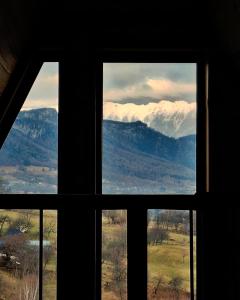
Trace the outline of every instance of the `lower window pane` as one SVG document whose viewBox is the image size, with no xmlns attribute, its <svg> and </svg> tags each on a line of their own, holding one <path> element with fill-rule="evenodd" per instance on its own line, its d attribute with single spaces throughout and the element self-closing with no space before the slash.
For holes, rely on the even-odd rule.
<svg viewBox="0 0 240 300">
<path fill-rule="evenodd" d="M 127 210 L 103 210 L 102 213 L 102 300 L 127 300 Z"/>
<path fill-rule="evenodd" d="M 172 299 L 184 300 L 191 299 L 190 284 L 190 232 L 189 211 L 153 209 L 148 211 L 148 300 L 157 299 L 157 300 Z"/>
<path fill-rule="evenodd" d="M 23 210 L 11 209 L 5 210 L 1 209 L 0 212 L 0 299 L 9 299 L 14 300 L 25 299 L 38 300 L 39 274 L 39 210 Z"/>
<path fill-rule="evenodd" d="M 43 210 L 43 238 L 44 236 L 43 245 L 43 300 L 55 300 L 57 297 L 57 210 Z"/>
<path fill-rule="evenodd" d="M 197 242 L 196 225 L 196 211 L 193 211 L 193 243 L 194 265 L 194 299 L 196 300 L 197 298 L 197 271 L 196 273 L 197 263 L 196 259 L 197 251 Z"/>
</svg>

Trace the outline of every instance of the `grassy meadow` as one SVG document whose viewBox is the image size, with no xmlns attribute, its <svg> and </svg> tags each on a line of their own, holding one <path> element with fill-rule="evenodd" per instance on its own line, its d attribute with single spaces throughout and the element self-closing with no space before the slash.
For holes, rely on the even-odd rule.
<svg viewBox="0 0 240 300">
<path fill-rule="evenodd" d="M 148 300 L 156 299 L 157 300 L 186 300 L 191 299 L 190 268 L 190 234 L 189 211 L 182 211 L 154 210 L 151 215 L 149 212 L 148 235 Z M 194 236 L 194 245 L 196 241 L 196 236 Z M 195 267 L 196 270 L 196 259 L 194 259 Z M 194 257 L 197 255 L 194 252 Z"/>
<path fill-rule="evenodd" d="M 102 222 L 102 300 L 127 300 L 127 233 L 126 229 L 127 225 L 127 218 L 126 211 L 103 211 Z"/>
<path fill-rule="evenodd" d="M 148 300 L 190 300 L 190 236 L 189 211 L 182 211 L 153 210 L 152 215 L 149 214 L 148 227 L 148 243 L 147 247 L 148 253 Z M 126 250 L 127 246 L 126 235 L 126 211 L 103 211 L 102 220 L 102 300 L 123 300 L 127 299 L 127 276 L 126 272 L 127 266 L 127 257 Z M 116 272 L 123 276 L 116 276 Z M 194 235 L 194 244 L 197 238 Z"/>
</svg>

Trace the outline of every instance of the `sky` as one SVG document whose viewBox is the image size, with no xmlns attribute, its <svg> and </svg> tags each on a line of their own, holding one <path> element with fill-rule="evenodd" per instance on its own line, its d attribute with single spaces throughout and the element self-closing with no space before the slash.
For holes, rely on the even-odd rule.
<svg viewBox="0 0 240 300">
<path fill-rule="evenodd" d="M 47 62 L 43 64 L 43 65 L 33 85 L 23 106 L 21 110 L 26 110 L 39 108 L 48 107 L 54 108 L 58 110 L 58 62 Z"/>
<path fill-rule="evenodd" d="M 138 105 L 142 104 L 146 104 L 163 100 L 176 101 L 183 100 L 189 103 L 196 101 L 196 64 L 192 63 L 104 63 L 103 70 L 103 99 L 107 102 L 115 102 L 123 104 L 128 103 L 133 103 Z M 26 110 L 44 107 L 51 107 L 58 110 L 58 62 L 46 62 L 42 67 L 21 110 Z"/>
<path fill-rule="evenodd" d="M 103 70 L 103 99 L 107 102 L 115 102 L 125 104 L 125 103 L 146 104 L 153 102 L 158 102 L 161 100 L 171 100 L 169 101 L 183 100 L 187 102 L 196 102 L 196 64 L 192 63 L 104 63 Z"/>
</svg>

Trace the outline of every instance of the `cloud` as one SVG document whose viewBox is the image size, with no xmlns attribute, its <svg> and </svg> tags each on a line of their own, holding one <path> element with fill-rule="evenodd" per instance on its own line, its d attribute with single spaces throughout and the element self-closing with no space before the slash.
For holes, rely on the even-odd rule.
<svg viewBox="0 0 240 300">
<path fill-rule="evenodd" d="M 137 104 L 137 98 L 144 98 L 149 97 L 149 99 L 153 98 L 164 99 L 183 99 L 189 102 L 196 100 L 196 64 L 188 63 L 104 63 L 103 69 L 104 75 L 103 87 L 104 97 L 104 101 L 125 102 L 125 99 L 130 98 Z"/>
<path fill-rule="evenodd" d="M 53 74 L 55 75 L 42 75 L 38 77 L 37 77 L 27 98 L 32 99 L 32 100 L 42 98 L 42 99 L 47 98 L 45 99 L 49 98 L 56 97 L 58 93 L 58 74 Z"/>
<path fill-rule="evenodd" d="M 128 122 L 133 122 L 139 120 L 145 123 L 150 127 L 166 135 L 174 137 L 179 137 L 197 133 L 196 132 L 196 102 L 189 103 L 185 101 L 170 101 L 162 100 L 157 103 L 150 103 L 142 105 L 138 105 L 131 103 L 124 104 L 109 102 L 104 103 L 103 115 L 104 119 L 108 119 L 117 121 Z"/>
<path fill-rule="evenodd" d="M 42 67 L 34 83 L 22 108 L 22 110 L 26 110 L 45 107 L 49 107 L 54 108 L 58 110 L 58 79 L 59 81 L 58 74 L 58 63 L 54 62 L 46 62 Z"/>
<path fill-rule="evenodd" d="M 121 103 L 123 99 L 130 98 L 135 99 L 134 103 L 137 103 L 136 99 L 144 97 L 145 98 L 149 97 L 149 103 L 151 100 L 151 98 L 155 98 L 162 99 L 166 98 L 173 99 L 184 99 L 188 101 L 196 101 L 196 85 L 193 83 L 188 83 L 176 82 L 166 79 L 148 79 L 145 84 L 137 84 L 120 89 L 112 88 L 113 89 L 104 90 L 104 95 L 103 93 L 104 100 L 109 101 L 113 101 Z"/>
</svg>

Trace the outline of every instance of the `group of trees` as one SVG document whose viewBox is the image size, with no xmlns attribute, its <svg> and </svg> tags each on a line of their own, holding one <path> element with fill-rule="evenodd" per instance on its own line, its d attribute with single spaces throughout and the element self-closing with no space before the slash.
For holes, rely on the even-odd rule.
<svg viewBox="0 0 240 300">
<path fill-rule="evenodd" d="M 162 228 L 162 229 L 174 231 L 178 233 L 189 234 L 190 230 L 189 221 L 189 211 L 171 210 L 163 210 L 157 209 L 155 210 L 149 210 L 148 215 L 148 224 L 153 223 Z"/>
<path fill-rule="evenodd" d="M 154 245 L 161 244 L 166 240 L 169 240 L 169 234 L 167 230 L 163 229 L 162 228 L 158 226 L 154 226 L 148 230 L 148 242 L 149 246 L 150 244 Z"/>
<path fill-rule="evenodd" d="M 117 210 L 105 210 L 101 213 L 103 213 L 103 218 L 105 218 L 106 219 L 108 224 L 112 224 L 114 225 L 119 224 L 117 225 L 122 225 L 126 224 L 126 217 L 127 219 L 126 211 L 122 210 L 121 211 Z"/>
<path fill-rule="evenodd" d="M 12 218 L 7 214 L 0 214 L 0 237 L 4 235 L 8 235 L 13 229 L 22 233 L 29 233 L 31 229 L 33 226 L 32 219 L 31 221 L 32 215 L 31 210 L 26 210 L 20 214 L 16 219 Z M 3 232 L 5 228 L 6 227 L 8 228 Z"/>
<path fill-rule="evenodd" d="M 0 252 L 1 256 L 0 258 L 1 270 L 6 274 L 5 278 L 8 278 L 7 274 L 11 275 L 17 283 L 17 293 L 16 300 L 36 300 L 38 296 L 38 286 L 39 278 L 38 280 L 39 268 L 39 243 L 37 243 L 39 236 L 38 226 L 34 228 L 35 224 L 33 218 L 34 212 L 30 210 L 21 210 L 21 212 L 15 211 L 13 215 L 3 211 L 0 212 Z M 55 251 L 54 245 L 50 244 L 43 248 L 43 270 L 45 270 Z M 56 225 L 51 222 L 44 225 L 44 238 L 49 239 L 51 234 L 55 233 Z M 2 288 L 0 284 L 0 300 L 6 291 L 6 287 Z M 10 298 L 15 300 L 15 295 Z M 36 239 L 36 243 L 30 243 Z M 1 276 L 2 272 L 0 275 L 0 282 L 1 280 Z M 15 217 L 10 217 L 12 215 Z"/>
<path fill-rule="evenodd" d="M 173 232 L 185 234 L 189 234 L 189 211 L 163 210 L 150 210 L 148 214 L 148 244 L 156 245 L 161 244 L 165 241 L 167 241 L 170 239 L 169 234 L 170 231 Z"/>
<path fill-rule="evenodd" d="M 103 226 L 102 243 L 102 265 L 106 265 L 103 269 L 103 290 L 110 290 L 115 293 L 118 299 L 122 300 L 126 299 L 126 295 L 127 263 L 127 243 L 126 239 L 127 235 L 126 230 L 126 211 L 103 211 L 103 219 L 105 219 L 105 222 Z M 104 230 L 109 226 L 110 227 L 108 230 Z M 109 229 L 111 230 L 109 233 Z"/>
</svg>

